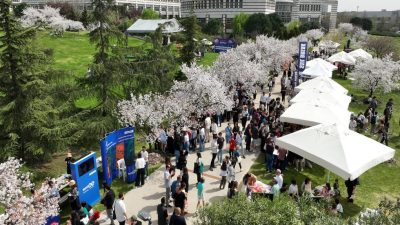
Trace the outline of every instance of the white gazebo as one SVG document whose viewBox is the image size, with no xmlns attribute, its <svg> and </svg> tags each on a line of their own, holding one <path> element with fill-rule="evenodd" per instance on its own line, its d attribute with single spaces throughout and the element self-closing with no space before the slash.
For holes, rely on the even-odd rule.
<svg viewBox="0 0 400 225">
<path fill-rule="evenodd" d="M 312 67 L 306 68 L 302 73 L 303 76 L 308 77 L 314 78 L 319 77 L 327 77 L 331 78 L 332 76 L 332 70 L 328 69 L 328 68 L 321 64 L 316 64 Z"/>
<path fill-rule="evenodd" d="M 182 28 L 176 19 L 137 19 L 134 24 L 129 27 L 126 31 L 128 33 L 139 34 L 150 33 L 155 32 L 155 31 L 160 25 L 165 24 L 165 26 L 162 32 L 165 34 L 179 32 L 183 30 Z"/>
<path fill-rule="evenodd" d="M 325 124 L 303 129 L 294 133 L 280 137 L 276 141 L 276 145 L 295 153 L 323 167 L 345 179 L 349 179 L 353 180 L 371 168 L 394 157 L 395 151 L 387 146 L 381 144 L 376 141 L 356 132 L 350 130 L 340 125 L 334 124 Z"/>
<path fill-rule="evenodd" d="M 284 112 L 279 119 L 282 123 L 283 122 L 301 125 L 306 126 L 313 126 L 321 124 L 329 124 L 335 122 L 345 127 L 348 127 L 350 122 L 351 112 L 350 112 L 342 107 L 337 107 L 327 102 L 322 102 L 316 99 L 311 99 L 307 102 L 296 103 L 287 108 Z"/>
<path fill-rule="evenodd" d="M 325 68 L 332 71 L 338 69 L 337 66 L 333 65 L 332 63 L 328 62 L 325 60 L 321 58 L 316 58 L 306 62 L 306 68 L 311 68 L 317 65 L 320 65 Z"/>
<path fill-rule="evenodd" d="M 299 91 L 307 89 L 316 89 L 322 92 L 337 92 L 345 94 L 349 93 L 348 92 L 348 90 L 330 78 L 326 77 L 319 77 L 312 79 L 302 83 L 299 86 L 295 87 L 295 91 L 299 92 Z"/>
<path fill-rule="evenodd" d="M 348 65 L 355 65 L 356 61 L 356 59 L 348 53 L 347 53 L 343 51 L 338 53 L 337 53 L 328 58 L 327 61 L 332 62 L 332 63 L 339 62 Z"/>
<path fill-rule="evenodd" d="M 359 49 L 355 50 L 349 53 L 349 54 L 355 58 L 360 58 L 365 60 L 370 59 L 374 58 L 373 57 L 371 54 L 362 49 Z"/>
<path fill-rule="evenodd" d="M 295 96 L 295 97 L 290 100 L 290 103 L 294 104 L 295 103 L 305 103 L 310 102 L 311 99 L 315 99 L 321 102 L 326 102 L 330 104 L 339 106 L 345 109 L 347 109 L 351 101 L 351 97 L 342 93 L 336 92 L 324 92 L 317 89 L 306 89 L 301 91 Z"/>
</svg>

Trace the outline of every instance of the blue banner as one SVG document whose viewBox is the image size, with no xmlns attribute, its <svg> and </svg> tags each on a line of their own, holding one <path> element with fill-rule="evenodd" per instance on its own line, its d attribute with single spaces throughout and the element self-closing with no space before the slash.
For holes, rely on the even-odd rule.
<svg viewBox="0 0 400 225">
<path fill-rule="evenodd" d="M 298 65 L 297 67 L 300 72 L 304 71 L 306 69 L 307 55 L 308 51 L 307 46 L 307 42 L 300 42 L 299 45 L 299 50 Z"/>
<path fill-rule="evenodd" d="M 101 148 L 102 157 L 103 175 L 105 182 L 109 185 L 111 185 L 113 179 L 118 177 L 119 173 L 117 161 L 123 158 L 125 163 L 127 176 L 127 182 L 133 182 L 136 176 L 135 171 L 135 156 L 134 133 L 134 127 L 127 127 L 113 132 L 109 134 L 100 142 Z"/>
<path fill-rule="evenodd" d="M 216 38 L 213 43 L 214 43 L 214 52 L 220 53 L 218 52 L 224 52 L 228 51 L 228 50 L 236 47 L 236 44 L 234 40 L 230 39 Z"/>
<path fill-rule="evenodd" d="M 93 152 L 88 155 L 71 164 L 71 174 L 76 183 L 78 190 L 80 203 L 85 202 L 91 206 L 93 206 L 100 201 L 101 196 L 100 195 L 100 190 L 98 177 L 96 157 L 96 153 Z"/>
<path fill-rule="evenodd" d="M 48 217 L 46 223 L 46 225 L 60 225 L 60 217 L 58 216 L 50 216 L 52 217 Z"/>
</svg>

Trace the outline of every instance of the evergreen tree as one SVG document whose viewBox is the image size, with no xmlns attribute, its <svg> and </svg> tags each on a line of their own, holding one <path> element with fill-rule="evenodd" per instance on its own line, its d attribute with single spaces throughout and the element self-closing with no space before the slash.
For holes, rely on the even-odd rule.
<svg viewBox="0 0 400 225">
<path fill-rule="evenodd" d="M 62 119 L 65 105 L 61 107 L 53 96 L 53 92 L 57 91 L 56 84 L 53 79 L 57 77 L 50 67 L 51 63 L 51 58 L 42 51 L 36 50 L 31 43 L 35 35 L 34 29 L 26 29 L 21 26 L 19 21 L 10 13 L 11 1 L 9 0 L 0 1 L 0 27 L 2 31 L 0 35 L 0 131 L 0 145 L 4 147 L 0 154 L 0 158 L 4 159 L 5 157 L 12 156 L 20 157 L 29 162 L 36 162 L 37 159 L 43 159 L 57 150 L 63 149 L 67 144 L 71 143 L 72 137 L 77 137 L 70 132 L 76 127 L 73 121 Z"/>
<path fill-rule="evenodd" d="M 119 90 L 122 71 L 125 60 L 117 54 L 113 54 L 113 49 L 116 49 L 123 39 L 123 34 L 115 27 L 113 19 L 113 0 L 93 0 L 93 9 L 92 20 L 97 26 L 94 30 L 90 32 L 90 42 L 95 44 L 97 50 L 94 56 L 94 60 L 89 69 L 87 76 L 79 79 L 78 82 L 83 89 L 85 97 L 95 97 L 97 100 L 97 106 L 86 110 L 86 115 L 83 119 L 86 124 L 85 126 L 88 138 L 92 140 L 96 140 L 114 129 L 118 127 L 118 121 L 113 115 L 118 99 L 122 97 L 123 93 Z"/>
<path fill-rule="evenodd" d="M 87 11 L 86 8 L 82 11 L 80 19 L 80 21 L 86 29 L 89 24 L 89 16 Z"/>
<path fill-rule="evenodd" d="M 195 52 L 197 48 L 197 44 L 196 40 L 198 40 L 198 35 L 200 30 L 200 26 L 198 24 L 197 18 L 193 15 L 190 16 L 182 20 L 181 23 L 184 29 L 183 33 L 184 37 L 184 43 L 180 53 L 181 53 L 181 61 L 189 66 L 190 66 L 193 61 L 195 58 Z"/>
</svg>

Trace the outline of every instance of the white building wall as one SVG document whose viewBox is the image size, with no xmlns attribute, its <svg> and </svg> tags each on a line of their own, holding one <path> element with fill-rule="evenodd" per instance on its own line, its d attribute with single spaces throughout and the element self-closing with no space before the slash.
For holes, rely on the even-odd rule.
<svg viewBox="0 0 400 225">
<path fill-rule="evenodd" d="M 223 19 L 221 18 L 232 19 L 236 15 L 240 13 L 252 14 L 259 13 L 269 14 L 275 12 L 275 0 L 254 0 L 250 1 L 242 0 L 181 0 L 182 8 L 182 17 L 187 17 L 193 12 L 197 18 L 201 19 L 218 18 Z"/>
</svg>

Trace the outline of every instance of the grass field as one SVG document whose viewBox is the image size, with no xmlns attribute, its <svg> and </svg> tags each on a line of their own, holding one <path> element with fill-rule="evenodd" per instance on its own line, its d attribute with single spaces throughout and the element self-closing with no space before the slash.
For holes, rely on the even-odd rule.
<svg viewBox="0 0 400 225">
<path fill-rule="evenodd" d="M 81 76 L 85 74 L 87 70 L 88 66 L 92 61 L 95 50 L 95 45 L 89 42 L 89 36 L 88 32 L 65 32 L 63 37 L 54 37 L 50 36 L 48 31 L 42 31 L 37 33 L 36 42 L 39 47 L 47 49 L 51 48 L 54 52 L 54 67 L 57 69 L 61 69 L 71 73 L 71 76 Z M 139 46 L 145 43 L 144 41 L 133 37 L 128 37 L 128 46 Z"/>
<path fill-rule="evenodd" d="M 378 113 L 382 115 L 386 103 L 389 98 L 393 98 L 395 103 L 393 115 L 391 122 L 390 136 L 389 145 L 396 150 L 396 157 L 397 165 L 385 163 L 379 165 L 364 173 L 360 178 L 361 185 L 357 187 L 356 194 L 356 199 L 354 204 L 350 204 L 342 197 L 342 202 L 345 210 L 345 216 L 350 217 L 359 213 L 362 209 L 367 208 L 376 207 L 384 197 L 394 200 L 400 197 L 400 177 L 398 174 L 400 167 L 399 163 L 400 159 L 400 138 L 399 134 L 400 130 L 399 125 L 400 110 L 398 104 L 400 101 L 400 92 L 393 92 L 388 94 L 375 93 L 379 100 Z M 320 166 L 314 165 L 312 169 L 306 169 L 302 172 L 297 172 L 292 168 L 284 172 L 284 176 L 285 182 L 290 183 L 290 179 L 295 179 L 299 185 L 304 181 L 305 177 L 309 177 L 312 181 L 313 187 L 324 184 L 327 181 L 328 171 Z M 367 106 L 361 101 L 367 97 L 367 93 L 353 88 L 350 80 L 337 79 L 335 80 L 349 90 L 349 94 L 353 94 L 357 98 L 355 102 L 351 103 L 349 110 L 355 113 L 364 112 Z M 255 163 L 251 170 L 256 175 L 264 182 L 269 183 L 273 177 L 273 174 L 267 174 L 265 168 L 263 154 Z M 347 197 L 346 188 L 343 180 L 334 174 L 330 172 L 330 182 L 333 183 L 335 178 L 339 178 L 342 196 Z M 365 135 L 369 136 L 368 131 Z M 372 138 L 377 139 L 374 135 Z"/>
</svg>

